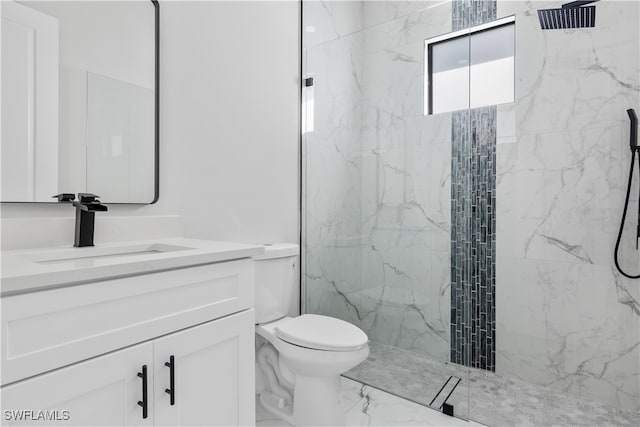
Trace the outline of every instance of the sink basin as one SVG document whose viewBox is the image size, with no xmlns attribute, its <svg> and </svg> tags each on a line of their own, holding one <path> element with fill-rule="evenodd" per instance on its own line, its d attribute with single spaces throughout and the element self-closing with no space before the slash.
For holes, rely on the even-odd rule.
<svg viewBox="0 0 640 427">
<path fill-rule="evenodd" d="M 194 249 L 190 247 L 155 243 L 144 244 L 104 247 L 96 247 L 65 249 L 60 249 L 22 255 L 25 259 L 41 264 L 61 264 L 68 263 L 77 265 L 80 262 L 91 262 L 104 259 L 112 259 L 120 257 L 125 257 L 138 256 L 162 253 Z"/>
</svg>

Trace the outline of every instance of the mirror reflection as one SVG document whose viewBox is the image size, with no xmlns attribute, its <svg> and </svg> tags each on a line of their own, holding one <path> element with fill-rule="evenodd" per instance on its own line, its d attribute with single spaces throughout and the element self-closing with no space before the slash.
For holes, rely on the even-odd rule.
<svg viewBox="0 0 640 427">
<path fill-rule="evenodd" d="M 72 193 L 87 192 L 99 195 L 104 203 L 153 203 L 156 197 L 156 181 L 155 6 L 150 0 L 135 1 L 2 1 L 2 189 L 1 198 L 3 202 L 56 202 L 50 197 L 61 192 Z"/>
</svg>

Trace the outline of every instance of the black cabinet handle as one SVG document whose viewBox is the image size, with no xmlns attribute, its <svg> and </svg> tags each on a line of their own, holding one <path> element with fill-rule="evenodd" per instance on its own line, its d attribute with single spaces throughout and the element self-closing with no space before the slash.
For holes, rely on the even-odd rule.
<svg viewBox="0 0 640 427">
<path fill-rule="evenodd" d="M 169 362 L 165 362 L 165 366 L 170 368 L 170 388 L 165 389 L 165 392 L 170 395 L 170 405 L 174 406 L 175 402 L 175 358 L 171 354 Z"/>
<path fill-rule="evenodd" d="M 143 414 L 142 417 L 144 419 L 146 419 L 148 415 L 148 411 L 147 380 L 147 365 L 142 365 L 142 372 L 138 372 L 136 375 L 142 379 L 142 400 L 137 402 L 140 407 L 141 405 Z"/>
</svg>

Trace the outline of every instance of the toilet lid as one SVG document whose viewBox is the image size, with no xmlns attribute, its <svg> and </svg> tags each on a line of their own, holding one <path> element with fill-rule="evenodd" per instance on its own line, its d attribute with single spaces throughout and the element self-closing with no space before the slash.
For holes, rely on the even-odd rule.
<svg viewBox="0 0 640 427">
<path fill-rule="evenodd" d="M 292 344 L 313 349 L 333 351 L 346 351 L 357 350 L 367 344 L 368 338 L 366 334 L 359 328 L 347 322 L 334 318 L 325 316 L 310 314 L 306 314 L 281 323 L 277 326 L 276 333 L 279 338 Z"/>
</svg>

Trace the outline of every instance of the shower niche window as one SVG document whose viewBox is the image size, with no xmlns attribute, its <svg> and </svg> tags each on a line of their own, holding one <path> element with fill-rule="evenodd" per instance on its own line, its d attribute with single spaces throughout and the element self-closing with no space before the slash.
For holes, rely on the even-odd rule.
<svg viewBox="0 0 640 427">
<path fill-rule="evenodd" d="M 514 54 L 515 50 L 515 21 L 513 16 L 481 25 L 425 40 L 425 115 L 514 102 L 515 70 Z"/>
</svg>

